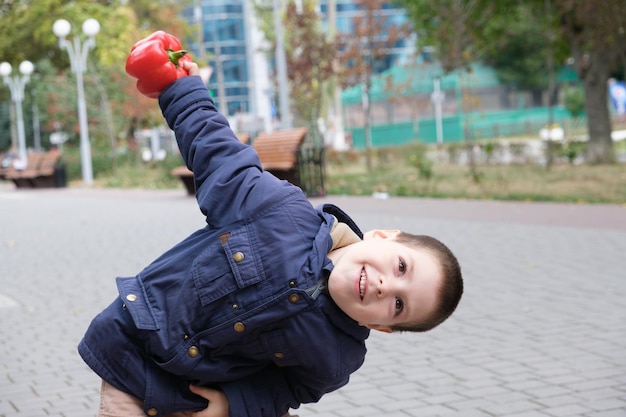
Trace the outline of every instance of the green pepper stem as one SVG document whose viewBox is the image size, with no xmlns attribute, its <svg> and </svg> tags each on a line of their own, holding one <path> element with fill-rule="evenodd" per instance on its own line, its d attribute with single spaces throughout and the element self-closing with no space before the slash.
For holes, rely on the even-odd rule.
<svg viewBox="0 0 626 417">
<path fill-rule="evenodd" d="M 185 50 L 174 51 L 168 48 L 167 52 L 169 61 L 173 63 L 175 66 L 179 66 L 179 62 L 180 58 L 181 58 L 187 54 L 187 51 Z"/>
</svg>

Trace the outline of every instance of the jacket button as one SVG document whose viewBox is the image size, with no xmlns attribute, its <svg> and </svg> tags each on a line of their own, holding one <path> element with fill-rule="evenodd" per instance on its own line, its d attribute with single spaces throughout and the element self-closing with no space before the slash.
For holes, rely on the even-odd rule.
<svg viewBox="0 0 626 417">
<path fill-rule="evenodd" d="M 290 303 L 296 303 L 298 302 L 300 298 L 298 294 L 291 294 L 288 298 Z"/>
<path fill-rule="evenodd" d="M 237 263 L 239 263 L 243 261 L 245 256 L 244 255 L 242 252 L 236 252 L 233 256 L 233 260 Z"/>
<path fill-rule="evenodd" d="M 137 300 L 137 296 L 134 294 L 128 294 L 126 297 L 127 300 L 131 302 L 133 302 Z"/>
<path fill-rule="evenodd" d="M 157 416 L 158 414 L 158 410 L 155 408 L 151 408 L 147 410 L 147 415 L 150 416 Z"/>
<path fill-rule="evenodd" d="M 245 330 L 245 325 L 241 322 L 236 322 L 234 325 L 234 330 L 238 333 L 243 333 Z"/>
<path fill-rule="evenodd" d="M 296 283 L 296 281 L 294 280 L 290 280 L 289 283 L 289 287 L 291 287 L 291 288 L 295 287 Z"/>
<path fill-rule="evenodd" d="M 191 346 L 188 350 L 188 355 L 192 358 L 194 358 L 198 356 L 199 354 L 199 350 L 197 346 Z"/>
<path fill-rule="evenodd" d="M 286 356 L 283 353 L 279 352 L 275 352 L 274 355 L 275 358 L 280 359 L 282 359 Z"/>
</svg>

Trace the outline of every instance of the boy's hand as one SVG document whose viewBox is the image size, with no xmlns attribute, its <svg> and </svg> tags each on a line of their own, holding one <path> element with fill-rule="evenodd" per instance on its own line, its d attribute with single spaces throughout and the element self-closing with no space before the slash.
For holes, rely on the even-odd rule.
<svg viewBox="0 0 626 417">
<path fill-rule="evenodd" d="M 199 68 L 197 64 L 197 63 L 190 61 L 182 61 L 181 63 L 181 67 L 186 70 L 189 75 L 199 75 Z"/>
<path fill-rule="evenodd" d="M 194 385 L 190 385 L 189 388 L 192 392 L 208 400 L 209 404 L 207 408 L 201 411 L 193 413 L 193 417 L 229 417 L 229 404 L 228 399 L 222 391 L 217 390 Z"/>
</svg>

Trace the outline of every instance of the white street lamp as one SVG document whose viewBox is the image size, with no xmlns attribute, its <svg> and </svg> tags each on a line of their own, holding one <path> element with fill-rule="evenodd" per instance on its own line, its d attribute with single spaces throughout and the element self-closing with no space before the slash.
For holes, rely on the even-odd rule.
<svg viewBox="0 0 626 417">
<path fill-rule="evenodd" d="M 0 74 L 3 78 L 5 84 L 9 85 L 12 101 L 15 103 L 17 124 L 18 144 L 19 160 L 25 165 L 27 160 L 26 143 L 22 107 L 25 85 L 29 82 L 30 76 L 34 70 L 34 65 L 29 61 L 22 61 L 19 67 L 19 71 L 22 75 L 16 75 L 11 78 L 12 66 L 8 63 L 3 61 L 0 65 Z"/>
<path fill-rule="evenodd" d="M 442 106 L 445 99 L 445 93 L 441 89 L 440 78 L 436 76 L 433 80 L 433 92 L 431 95 L 431 100 L 435 107 L 436 134 L 438 144 L 443 144 L 443 134 L 442 111 Z"/>
<path fill-rule="evenodd" d="M 80 127 L 80 143 L 81 161 L 83 181 L 84 185 L 91 185 L 93 182 L 91 151 L 88 128 L 86 107 L 84 93 L 83 74 L 87 68 L 87 58 L 89 49 L 95 48 L 95 37 L 100 30 L 100 25 L 97 20 L 90 18 L 85 21 L 82 26 L 82 31 L 88 37 L 82 44 L 79 36 L 75 36 L 72 43 L 66 39 L 71 30 L 71 25 L 66 19 L 58 19 L 53 25 L 53 32 L 59 39 L 59 48 L 67 50 L 70 60 L 72 72 L 76 73 L 78 98 L 78 111 Z"/>
<path fill-rule="evenodd" d="M 290 110 L 290 101 L 288 89 L 288 82 L 285 50 L 283 30 L 283 23 L 280 14 L 280 0 L 273 0 L 273 20 L 276 37 L 276 61 L 278 81 L 280 106 L 280 113 L 281 127 L 284 129 L 291 129 L 293 126 L 293 122 Z"/>
</svg>

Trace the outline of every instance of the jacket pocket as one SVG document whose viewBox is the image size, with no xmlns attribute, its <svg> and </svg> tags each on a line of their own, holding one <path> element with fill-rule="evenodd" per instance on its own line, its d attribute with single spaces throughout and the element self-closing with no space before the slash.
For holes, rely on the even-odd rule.
<svg viewBox="0 0 626 417">
<path fill-rule="evenodd" d="M 288 342 L 289 340 L 283 329 L 275 329 L 261 334 L 260 338 L 263 345 L 266 349 L 276 366 L 282 367 L 291 366 L 295 366 L 299 364 L 298 359 L 293 350 Z"/>
<path fill-rule="evenodd" d="M 120 296 L 125 307 L 130 313 L 133 320 L 137 328 L 143 330 L 159 330 L 155 314 L 149 303 L 146 292 L 139 280 L 135 277 L 117 277 L 116 282 Z"/>
<path fill-rule="evenodd" d="M 249 230 L 244 226 L 231 232 L 223 234 L 220 238 L 221 244 L 212 245 L 194 259 L 191 271 L 195 286 L 202 305 L 205 306 L 220 298 L 224 297 L 238 290 L 246 288 L 262 282 L 264 278 L 262 264 L 251 240 Z"/>
</svg>

